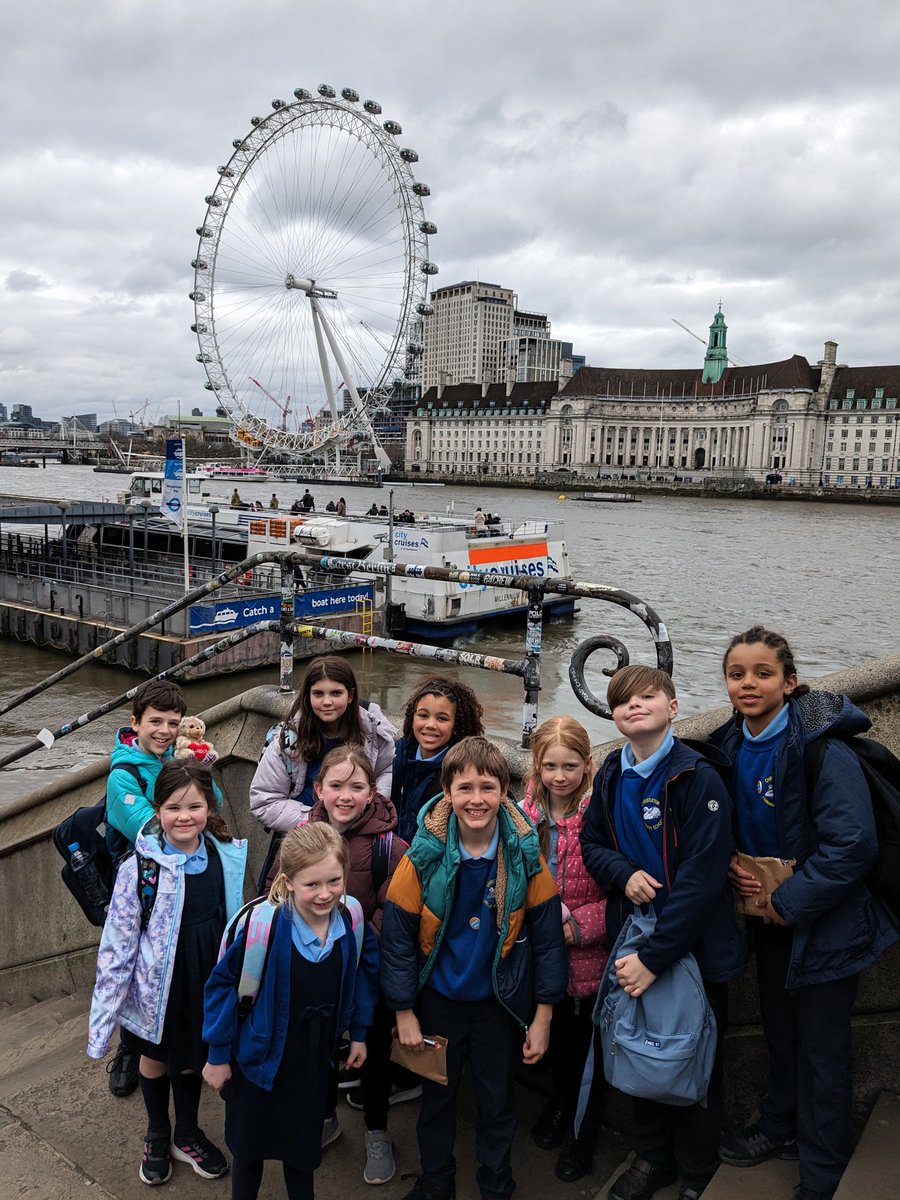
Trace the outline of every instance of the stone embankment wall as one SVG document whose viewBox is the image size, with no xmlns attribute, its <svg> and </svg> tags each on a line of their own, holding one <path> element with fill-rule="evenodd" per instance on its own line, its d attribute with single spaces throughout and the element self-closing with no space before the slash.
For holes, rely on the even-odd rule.
<svg viewBox="0 0 900 1200">
<path fill-rule="evenodd" d="M 49 838 L 54 826 L 78 806 L 94 804 L 104 794 L 106 766 L 94 764 L 0 809 L 0 876 L 3 902 L 0 906 L 0 1004 L 25 1004 L 76 991 L 92 984 L 99 931 L 89 926 L 59 878 L 61 862 Z M 227 819 L 234 833 L 251 839 L 251 878 L 256 879 L 268 840 L 248 811 L 248 790 L 267 728 L 286 714 L 290 699 L 273 688 L 255 688 L 204 713 L 210 735 L 220 753 Z M 856 1077 L 861 1090 L 895 1086 L 900 1070 L 900 949 L 893 949 L 864 976 L 856 1011 Z M 873 719 L 873 733 L 900 757 L 900 655 L 827 677 L 817 685 L 849 694 Z M 737 1078 L 754 1081 L 746 1095 L 755 1096 L 764 1077 L 764 1049 L 758 1026 L 756 995 L 751 972 L 732 988 L 729 1062 Z M 726 707 L 678 723 L 678 733 L 701 738 L 730 715 Z M 514 776 L 520 776 L 526 761 L 522 751 L 509 744 L 506 748 Z M 620 743 L 608 743 L 595 748 L 598 762 Z"/>
</svg>

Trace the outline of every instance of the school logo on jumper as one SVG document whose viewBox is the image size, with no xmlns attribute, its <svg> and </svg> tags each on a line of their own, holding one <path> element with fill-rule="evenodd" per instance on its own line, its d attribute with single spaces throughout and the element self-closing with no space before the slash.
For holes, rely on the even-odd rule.
<svg viewBox="0 0 900 1200">
<path fill-rule="evenodd" d="M 484 897 L 484 907 L 492 910 L 496 910 L 496 880 L 491 878 L 486 887 Z"/>
<path fill-rule="evenodd" d="M 762 779 L 757 781 L 757 792 L 767 807 L 775 807 L 774 801 L 773 778 L 771 774 Z"/>
<path fill-rule="evenodd" d="M 662 815 L 660 806 L 656 798 L 645 798 L 642 802 L 642 818 L 647 829 L 651 831 L 657 830 L 661 827 L 662 821 Z"/>
</svg>

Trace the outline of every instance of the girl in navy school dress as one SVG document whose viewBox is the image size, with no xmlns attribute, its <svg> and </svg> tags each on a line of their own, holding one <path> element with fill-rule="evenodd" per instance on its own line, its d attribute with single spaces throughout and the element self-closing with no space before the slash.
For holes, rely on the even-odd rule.
<svg viewBox="0 0 900 1200">
<path fill-rule="evenodd" d="M 240 1018 L 237 988 L 244 956 L 245 925 L 213 971 L 206 988 L 204 1035 L 209 1045 L 209 1059 L 202 1076 L 213 1087 L 221 1090 L 226 1103 L 225 1138 L 232 1155 L 232 1200 L 257 1200 L 266 1159 L 281 1161 L 287 1200 L 312 1200 L 314 1173 L 322 1157 L 322 1127 L 329 1101 L 329 1078 L 333 1070 L 340 1033 L 350 1030 L 349 1067 L 362 1067 L 366 1054 L 365 1040 L 377 991 L 379 956 L 374 934 L 366 925 L 360 953 L 349 913 L 340 903 L 347 884 L 348 853 L 345 838 L 323 821 L 290 830 L 281 846 L 281 869 L 268 896 L 277 909 L 270 932 L 271 944 L 256 998 L 247 1016 Z"/>
</svg>

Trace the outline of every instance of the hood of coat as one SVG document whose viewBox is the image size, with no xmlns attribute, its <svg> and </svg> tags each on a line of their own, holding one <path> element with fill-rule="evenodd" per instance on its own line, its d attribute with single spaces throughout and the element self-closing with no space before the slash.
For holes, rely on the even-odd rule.
<svg viewBox="0 0 900 1200">
<path fill-rule="evenodd" d="M 379 738 L 388 740 L 393 744 L 397 736 L 397 730 L 377 703 L 373 701 L 369 701 L 366 707 L 360 707 L 360 719 L 364 727 L 367 723 L 366 717 L 371 724 L 371 729 Z"/>
<path fill-rule="evenodd" d="M 537 828 L 548 819 L 544 809 L 538 806 L 533 794 L 533 782 L 529 780 L 524 797 L 519 806 Z M 576 818 L 581 820 L 591 799 L 592 791 L 590 787 L 581 798 L 576 809 L 566 817 L 561 817 L 555 822 L 558 827 L 564 828 Z"/>
<path fill-rule="evenodd" d="M 420 833 L 429 834 L 428 838 L 417 837 L 408 855 L 417 867 L 422 866 L 435 857 L 443 857 L 448 850 L 452 858 L 458 859 L 458 823 L 449 797 L 442 793 L 427 804 L 419 818 Z M 519 842 L 528 877 L 540 870 L 540 852 L 537 831 L 525 813 L 508 796 L 501 801 L 498 815 L 501 843 Z"/>
<path fill-rule="evenodd" d="M 871 726 L 871 720 L 846 695 L 817 690 L 813 690 L 791 703 L 799 718 L 803 739 L 805 744 L 820 736 L 846 737 L 867 731 Z"/>
<path fill-rule="evenodd" d="M 374 836 L 395 829 L 397 824 L 397 813 L 392 801 L 378 793 L 373 797 L 354 821 L 342 831 L 344 836 L 350 837 L 361 834 Z M 323 801 L 318 800 L 310 811 L 309 821 L 328 821 L 328 816 Z"/>
</svg>

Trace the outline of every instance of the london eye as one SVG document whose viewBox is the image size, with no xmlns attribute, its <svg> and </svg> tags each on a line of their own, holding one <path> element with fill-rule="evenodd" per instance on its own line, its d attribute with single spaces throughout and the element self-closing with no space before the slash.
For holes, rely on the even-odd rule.
<svg viewBox="0 0 900 1200">
<path fill-rule="evenodd" d="M 419 155 L 398 142 L 403 130 L 396 120 L 382 118 L 381 105 L 345 87 L 340 94 L 324 83 L 315 94 L 297 87 L 293 101 L 273 100 L 269 115 L 252 118 L 249 131 L 233 141 L 233 150 L 207 200 L 194 267 L 195 330 L 208 387 L 233 421 L 235 438 L 264 458 L 294 462 L 339 463 L 345 448 L 369 444 L 379 468 L 389 464 L 375 428 L 399 390 L 416 385 L 423 349 L 420 325 L 429 312 L 427 281 L 438 269 L 428 256 L 428 239 L 437 229 L 426 217 L 423 202 L 431 190 L 412 173 Z"/>
</svg>

